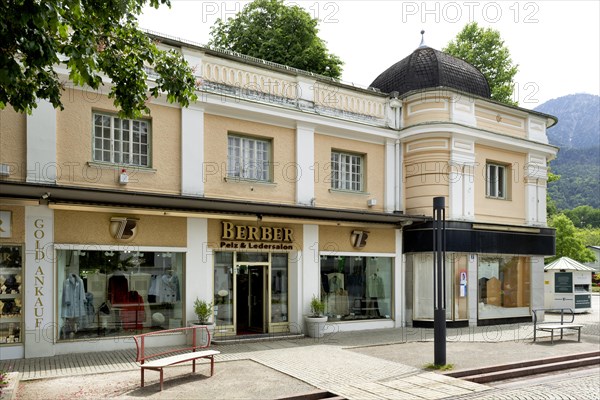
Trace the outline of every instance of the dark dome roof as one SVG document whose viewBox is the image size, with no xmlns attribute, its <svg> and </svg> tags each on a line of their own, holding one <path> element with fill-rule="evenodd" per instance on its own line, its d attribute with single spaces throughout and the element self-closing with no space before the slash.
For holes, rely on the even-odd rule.
<svg viewBox="0 0 600 400">
<path fill-rule="evenodd" d="M 410 91 L 415 90 L 442 86 L 452 88 L 478 96 L 490 98 L 490 90 L 486 79 L 479 70 L 467 62 L 426 46 L 419 46 L 412 54 L 393 65 L 381 74 L 371 83 L 371 87 L 377 88 L 386 93 L 397 91 L 401 95 Z"/>
</svg>

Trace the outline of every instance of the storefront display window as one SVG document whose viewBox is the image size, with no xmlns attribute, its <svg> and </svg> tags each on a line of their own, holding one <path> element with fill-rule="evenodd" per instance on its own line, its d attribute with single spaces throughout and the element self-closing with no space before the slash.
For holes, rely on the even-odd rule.
<svg viewBox="0 0 600 400">
<path fill-rule="evenodd" d="M 22 263 L 22 246 L 0 245 L 0 344 L 9 344 L 22 342 L 21 330 L 22 328 L 22 318 L 23 314 L 22 309 L 23 290 L 22 283 L 23 272 Z"/>
<path fill-rule="evenodd" d="M 392 270 L 393 263 L 392 258 L 384 257 L 338 256 L 321 256 L 321 298 L 325 303 L 325 312 L 330 321 L 345 320 L 386 319 L 391 318 L 392 290 L 393 277 Z"/>
<path fill-rule="evenodd" d="M 494 257 L 480 257 L 478 267 L 478 317 L 482 319 L 530 316 L 530 266 L 527 257 L 511 256 L 496 256 Z"/>
<path fill-rule="evenodd" d="M 184 253 L 172 252 L 128 251 L 107 251 L 57 250 L 58 280 L 58 294 L 59 340 L 78 339 L 107 336 L 129 335 L 135 332 L 158 330 L 183 326 L 182 313 Z"/>
<path fill-rule="evenodd" d="M 233 325 L 233 257 L 234 253 L 226 252 L 217 252 L 215 255 L 214 280 L 214 307 L 215 321 L 217 326 L 228 326 Z"/>
<path fill-rule="evenodd" d="M 285 253 L 281 254 L 272 254 L 271 269 L 271 323 L 288 322 L 288 255 Z"/>
</svg>

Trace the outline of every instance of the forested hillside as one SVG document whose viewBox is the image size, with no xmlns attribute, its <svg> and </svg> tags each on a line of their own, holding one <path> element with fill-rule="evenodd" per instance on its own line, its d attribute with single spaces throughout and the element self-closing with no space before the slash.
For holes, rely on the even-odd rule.
<svg viewBox="0 0 600 400">
<path fill-rule="evenodd" d="M 548 131 L 549 142 L 560 147 L 558 157 L 550 163 L 551 171 L 562 178 L 549 184 L 549 192 L 557 207 L 562 210 L 584 205 L 600 208 L 600 97 L 587 94 L 574 94 L 551 100 L 539 106 L 534 110 L 558 117 L 559 123 Z"/>
</svg>

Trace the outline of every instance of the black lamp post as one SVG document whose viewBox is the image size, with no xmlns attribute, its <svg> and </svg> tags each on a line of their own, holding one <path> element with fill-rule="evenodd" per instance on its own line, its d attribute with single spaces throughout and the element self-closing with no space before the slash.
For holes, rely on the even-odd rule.
<svg viewBox="0 0 600 400">
<path fill-rule="evenodd" d="M 433 200 L 433 212 L 434 216 L 433 227 L 433 272 L 434 318 L 434 364 L 439 366 L 446 365 L 446 315 L 445 317 L 446 303 L 445 268 L 445 251 L 446 245 L 445 222 L 445 197 L 435 197 Z"/>
</svg>

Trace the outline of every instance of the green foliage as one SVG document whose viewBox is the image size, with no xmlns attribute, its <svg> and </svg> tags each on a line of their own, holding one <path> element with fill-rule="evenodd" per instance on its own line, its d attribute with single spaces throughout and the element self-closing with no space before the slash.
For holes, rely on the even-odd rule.
<svg viewBox="0 0 600 400">
<path fill-rule="evenodd" d="M 596 209 L 590 206 L 579 206 L 571 210 L 565 210 L 564 213 L 573 223 L 575 227 L 580 228 L 584 228 L 588 227 L 593 228 L 600 228 L 600 209 Z"/>
<path fill-rule="evenodd" d="M 213 304 L 197 298 L 194 302 L 194 311 L 198 318 L 199 324 L 206 324 L 212 315 L 213 311 Z"/>
<path fill-rule="evenodd" d="M 551 196 L 549 191 L 548 190 L 546 194 L 547 200 L 546 198 L 547 208 L 547 217 L 550 218 L 557 214 L 558 213 L 558 209 L 554 200 Z M 548 178 L 547 183 L 554 182 L 560 180 L 560 175 L 557 175 L 553 173 L 548 168 Z"/>
<path fill-rule="evenodd" d="M 286 6 L 282 0 L 255 0 L 245 6 L 236 16 L 225 21 L 219 18 L 211 29 L 209 45 L 216 48 L 226 49 L 247 55 L 335 78 L 341 77 L 343 62 L 335 55 L 328 52 L 325 42 L 318 37 L 318 21 L 300 7 L 295 5 L 291 6 Z"/>
<path fill-rule="evenodd" d="M 464 60 L 479 69 L 485 77 L 490 87 L 492 99 L 506 104 L 517 105 L 517 102 L 512 99 L 514 85 L 513 80 L 518 70 L 518 65 L 513 65 L 508 48 L 504 46 L 504 42 L 501 38 L 499 31 L 488 28 L 479 27 L 476 22 L 471 22 L 464 27 L 462 31 L 458 33 L 456 39 L 448 43 L 447 47 L 442 50 L 449 54 Z"/>
<path fill-rule="evenodd" d="M 320 317 L 323 315 L 325 308 L 325 303 L 319 299 L 319 298 L 314 295 L 313 296 L 310 305 L 312 317 Z"/>
<path fill-rule="evenodd" d="M 556 255 L 546 259 L 546 264 L 565 256 L 580 262 L 590 262 L 595 260 L 594 254 L 585 245 L 576 233 L 576 229 L 571 220 L 563 214 L 559 214 L 551 218 L 550 225 L 556 229 Z"/>
<path fill-rule="evenodd" d="M 588 228 L 590 227 L 582 229 L 576 229 L 576 236 L 587 246 L 600 246 L 600 228 Z"/>
<path fill-rule="evenodd" d="M 452 364 L 448 364 L 440 365 L 432 363 L 429 363 L 424 366 L 425 369 L 429 370 L 448 371 L 453 369 L 454 367 L 454 365 Z"/>
<path fill-rule="evenodd" d="M 595 147 L 580 149 L 561 149 L 557 158 L 551 162 L 551 167 L 553 171 L 561 176 L 560 180 L 548 183 L 548 192 L 559 210 L 569 209 L 584 205 L 590 206 L 596 209 L 600 209 L 600 181 L 598 178 L 600 175 L 600 147 Z"/>
<path fill-rule="evenodd" d="M 0 110 L 9 104 L 18 112 L 32 112 L 38 99 L 47 99 L 56 108 L 62 108 L 61 93 L 65 88 L 64 78 L 59 75 L 56 68 L 61 63 L 67 66 L 70 80 L 77 86 L 88 86 L 96 90 L 104 83 L 101 75 L 105 75 L 113 82 L 108 95 L 112 98 L 122 117 L 138 117 L 150 111 L 146 104 L 150 96 L 156 97 L 166 92 L 168 101 L 180 103 L 184 107 L 196 100 L 195 83 L 192 70 L 178 53 L 160 50 L 150 38 L 138 29 L 137 17 L 147 3 L 156 8 L 163 4 L 170 6 L 170 0 L 102 0 L 94 1 L 72 0 L 60 0 L 30 1 L 8 0 L 0 3 L 0 36 L 2 40 L 0 56 Z M 148 88 L 146 67 L 153 67 L 158 76 L 153 87 Z"/>
</svg>

